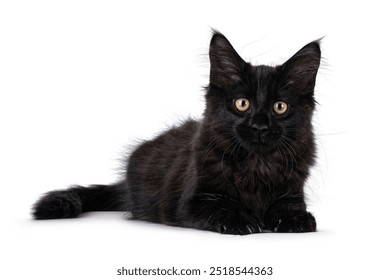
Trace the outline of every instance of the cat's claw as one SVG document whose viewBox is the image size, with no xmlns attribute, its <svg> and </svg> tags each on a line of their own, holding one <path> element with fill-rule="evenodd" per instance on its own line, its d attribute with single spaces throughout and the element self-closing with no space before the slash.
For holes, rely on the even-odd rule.
<svg viewBox="0 0 390 280">
<path fill-rule="evenodd" d="M 219 229 L 220 234 L 221 233 L 224 233 L 227 229 L 225 225 L 221 225 Z"/>
<path fill-rule="evenodd" d="M 281 223 L 282 219 L 279 219 L 278 222 L 277 226 L 274 228 L 274 232 L 278 232 L 278 229 Z"/>
<path fill-rule="evenodd" d="M 223 225 L 218 228 L 217 232 L 224 234 L 244 235 L 263 232 L 261 226 L 259 225 L 251 225 L 247 224 L 249 225 L 238 226 L 234 226 L 228 227 L 225 225 Z"/>
</svg>

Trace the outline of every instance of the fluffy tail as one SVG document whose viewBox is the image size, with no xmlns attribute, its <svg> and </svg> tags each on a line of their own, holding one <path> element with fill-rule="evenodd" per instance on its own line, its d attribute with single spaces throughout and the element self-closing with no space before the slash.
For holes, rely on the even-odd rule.
<svg viewBox="0 0 390 280">
<path fill-rule="evenodd" d="M 88 187 L 75 186 L 65 190 L 60 190 L 49 192 L 44 195 L 34 204 L 32 214 L 35 219 L 49 219 L 72 218 L 76 217 L 83 212 L 94 211 L 128 211 L 128 191 L 125 182 L 121 182 L 113 185 L 95 185 Z"/>
</svg>

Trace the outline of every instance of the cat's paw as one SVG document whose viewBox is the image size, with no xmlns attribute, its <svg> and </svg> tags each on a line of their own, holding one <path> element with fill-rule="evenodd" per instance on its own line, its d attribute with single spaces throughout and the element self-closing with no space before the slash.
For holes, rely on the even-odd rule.
<svg viewBox="0 0 390 280">
<path fill-rule="evenodd" d="M 217 233 L 218 232 L 224 234 L 240 235 L 244 235 L 263 232 L 262 231 L 262 229 L 260 225 L 256 224 L 251 224 L 233 225 L 229 225 L 223 224 L 216 228 Z"/>
<path fill-rule="evenodd" d="M 208 229 L 214 231 L 224 234 L 240 235 L 244 235 L 262 232 L 262 226 L 259 222 L 256 216 L 252 216 L 244 213 L 236 212 L 237 213 L 222 214 L 218 217 L 214 217 L 213 222 L 208 224 Z"/>
<path fill-rule="evenodd" d="M 302 232 L 312 232 L 316 231 L 316 221 L 314 217 L 311 213 L 307 212 L 301 214 L 293 216 L 282 217 L 278 222 L 277 226 L 274 228 L 274 232 L 293 232 L 297 233 Z"/>
<path fill-rule="evenodd" d="M 244 235 L 249 234 L 262 232 L 262 226 L 259 214 L 252 209 L 248 209 L 241 204 L 241 202 L 225 195 L 214 193 L 200 193 L 195 195 L 188 204 L 188 213 L 190 218 L 187 226 L 216 232 L 224 234 Z"/>
<path fill-rule="evenodd" d="M 80 198 L 77 194 L 71 191 L 63 190 L 65 191 L 56 191 L 50 192 L 41 197 L 33 207 L 33 215 L 35 219 L 50 219 L 69 218 L 73 218 L 78 216 L 82 211 L 82 206 Z"/>
</svg>

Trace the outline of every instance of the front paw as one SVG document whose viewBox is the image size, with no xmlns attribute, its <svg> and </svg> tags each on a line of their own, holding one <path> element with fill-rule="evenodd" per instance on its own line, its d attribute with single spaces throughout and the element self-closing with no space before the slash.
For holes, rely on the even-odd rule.
<svg viewBox="0 0 390 280">
<path fill-rule="evenodd" d="M 260 215 L 253 210 L 245 207 L 237 200 L 222 194 L 212 193 L 201 193 L 194 195 L 187 205 L 188 207 L 187 213 L 188 217 L 183 216 L 183 220 L 187 220 L 187 225 L 190 227 L 217 232 L 225 234 L 245 235 L 248 234 L 262 232 L 262 224 L 260 220 Z"/>
<path fill-rule="evenodd" d="M 254 233 L 258 233 L 262 232 L 262 226 L 255 215 L 251 215 L 243 212 L 233 212 L 229 213 L 215 213 L 211 218 L 211 219 L 207 221 L 205 225 L 205 229 L 218 232 L 224 234 L 241 235 L 245 235 Z"/>
<path fill-rule="evenodd" d="M 274 232 L 293 232 L 297 233 L 302 232 L 312 232 L 316 231 L 316 221 L 314 217 L 311 213 L 307 212 L 304 212 L 304 213 L 293 216 L 289 216 L 283 217 L 279 220 L 277 225 L 274 229 Z"/>
</svg>

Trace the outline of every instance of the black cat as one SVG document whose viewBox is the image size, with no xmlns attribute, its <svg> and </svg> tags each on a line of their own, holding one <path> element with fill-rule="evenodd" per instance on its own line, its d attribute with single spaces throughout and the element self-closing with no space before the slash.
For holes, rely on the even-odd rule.
<svg viewBox="0 0 390 280">
<path fill-rule="evenodd" d="M 209 49 L 210 65 L 210 80 L 206 95 L 206 108 L 202 120 L 190 120 L 163 133 L 153 140 L 142 143 L 129 157 L 126 175 L 122 182 L 112 185 L 96 185 L 88 187 L 75 186 L 65 190 L 53 191 L 46 194 L 33 206 L 33 216 L 37 219 L 73 218 L 86 211 L 130 211 L 133 218 L 175 226 L 189 227 L 229 234 L 246 234 L 266 231 L 285 232 L 311 232 L 316 230 L 316 222 L 312 214 L 306 211 L 303 188 L 315 157 L 315 146 L 311 123 L 313 111 L 315 107 L 314 88 L 321 57 L 319 41 L 310 42 L 283 64 L 275 67 L 265 66 L 254 66 L 242 60 L 224 35 L 214 30 Z"/>
</svg>

